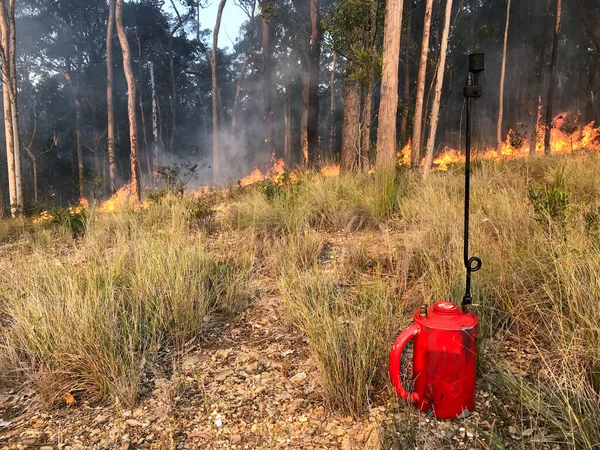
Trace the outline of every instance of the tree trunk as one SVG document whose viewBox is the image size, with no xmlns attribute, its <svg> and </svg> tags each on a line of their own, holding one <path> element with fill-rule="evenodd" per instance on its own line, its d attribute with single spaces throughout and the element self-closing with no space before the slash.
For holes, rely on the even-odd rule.
<svg viewBox="0 0 600 450">
<path fill-rule="evenodd" d="M 395 170 L 396 160 L 397 128 L 398 86 L 398 74 L 403 6 L 403 0 L 388 0 L 386 5 L 383 51 L 383 59 L 380 108 L 379 108 L 376 164 L 378 171 L 386 171 L 391 172 Z"/>
<path fill-rule="evenodd" d="M 408 0 L 408 9 L 406 29 L 404 40 L 405 46 L 404 69 L 404 84 L 403 103 L 404 101 L 400 130 L 402 145 L 406 144 L 408 140 L 408 121 L 410 98 L 410 67 L 409 63 L 410 53 L 411 21 L 412 14 L 410 10 L 411 4 L 411 0 Z"/>
<path fill-rule="evenodd" d="M 577 4 L 578 10 L 581 17 L 583 23 L 598 52 L 600 52 L 600 34 L 597 33 L 597 29 L 590 23 L 589 18 L 587 13 L 586 15 L 586 7 L 582 4 L 582 0 L 575 0 Z"/>
<path fill-rule="evenodd" d="M 140 201 L 141 197 L 138 151 L 138 138 L 136 110 L 136 84 L 131 61 L 131 54 L 128 39 L 123 24 L 123 4 L 124 0 L 116 0 L 116 22 L 117 32 L 122 51 L 124 71 L 128 89 L 128 114 L 130 133 L 130 151 L 131 173 L 131 191 L 134 198 Z"/>
<path fill-rule="evenodd" d="M 21 149 L 20 140 L 20 133 L 18 115 L 17 86 L 16 57 L 16 32 L 15 9 L 15 0 L 10 0 L 9 3 L 9 49 L 8 54 L 10 55 L 9 60 L 10 76 L 9 76 L 11 92 L 10 98 L 11 100 L 11 109 L 13 128 L 15 178 L 15 182 L 17 201 L 17 207 L 22 211 L 24 202 L 22 189 L 21 160 L 20 153 Z"/>
<path fill-rule="evenodd" d="M 114 0 L 109 0 L 109 14 L 107 27 L 106 44 L 107 85 L 107 107 L 108 121 L 107 130 L 108 152 L 110 183 L 110 191 L 112 195 L 117 191 L 116 181 L 115 141 L 115 126 L 113 96 L 113 73 L 112 44 L 114 29 Z"/>
<path fill-rule="evenodd" d="M 241 87 L 249 62 L 249 56 L 246 56 L 243 63 L 238 80 L 234 101 L 232 113 L 232 123 L 231 125 L 232 129 L 232 133 L 236 134 L 235 133 L 237 124 L 237 117 L 239 106 L 239 102 L 241 91 Z"/>
<path fill-rule="evenodd" d="M 420 163 L 421 155 L 421 137 L 423 122 L 423 105 L 425 90 L 426 73 L 429 45 L 430 30 L 433 2 L 433 0 L 426 0 L 423 35 L 421 49 L 417 87 L 412 142 L 412 162 L 417 165 Z"/>
<path fill-rule="evenodd" d="M 216 185 L 220 180 L 219 142 L 218 129 L 219 125 L 218 120 L 218 110 L 219 104 L 217 78 L 217 57 L 219 30 L 220 28 L 223 10 L 227 0 L 220 0 L 213 35 L 212 49 L 210 61 L 211 69 L 212 125 L 212 146 L 213 168 L 213 183 Z"/>
<path fill-rule="evenodd" d="M 141 119 L 141 123 L 143 135 L 144 149 L 144 153 L 146 161 L 148 176 L 148 183 L 151 184 L 152 174 L 150 152 L 148 146 L 147 134 L 146 127 L 145 114 L 143 104 L 143 82 L 142 58 L 141 43 L 139 35 L 137 35 L 137 26 L 136 29 L 136 35 L 138 46 L 138 76 L 140 85 L 139 88 L 139 104 Z"/>
<path fill-rule="evenodd" d="M 150 76 L 152 95 L 152 124 L 153 136 L 152 159 L 152 176 L 153 188 L 156 184 L 156 176 L 158 156 L 159 138 L 158 129 L 158 106 L 154 73 L 154 64 L 150 60 L 149 64 L 150 72 Z"/>
<path fill-rule="evenodd" d="M 308 103 L 307 124 L 308 159 L 310 164 L 314 164 L 318 157 L 319 145 L 319 83 L 320 61 L 321 48 L 320 41 L 320 22 L 319 5 L 318 0 L 310 0 L 311 36 L 309 59 Z"/>
<path fill-rule="evenodd" d="M 263 67 L 263 99 L 264 121 L 264 151 L 270 155 L 274 153 L 274 129 L 273 125 L 274 121 L 274 115 L 272 107 L 272 59 L 270 41 L 270 22 L 274 13 L 275 4 L 273 0 L 264 0 L 262 4 L 262 45 Z"/>
<path fill-rule="evenodd" d="M 285 128 L 284 155 L 284 160 L 287 166 L 291 164 L 291 98 L 290 85 L 286 86 L 285 95 L 284 120 Z"/>
<path fill-rule="evenodd" d="M 360 86 L 358 82 L 350 78 L 350 74 L 346 73 L 346 79 L 345 92 L 344 115 L 342 134 L 342 144 L 340 164 L 340 172 L 349 172 L 356 169 L 359 152 L 360 120 L 360 105 L 361 101 L 360 94 Z"/>
<path fill-rule="evenodd" d="M 554 35 L 551 65 L 551 73 L 547 99 L 546 122 L 546 126 L 544 144 L 544 149 L 546 156 L 551 153 L 550 141 L 551 133 L 551 128 L 553 116 L 553 104 L 557 73 L 556 69 L 558 54 L 558 49 L 561 25 L 562 0 L 556 0 L 556 9 Z"/>
<path fill-rule="evenodd" d="M 330 80 L 330 92 L 331 96 L 330 103 L 329 128 L 329 151 L 331 157 L 334 153 L 335 143 L 335 116 L 334 118 L 335 110 L 335 75 L 337 59 L 337 54 L 334 50 L 333 55 L 332 66 Z"/>
<path fill-rule="evenodd" d="M 362 170 L 367 171 L 369 170 L 369 164 L 368 153 L 371 142 L 371 127 L 373 103 L 374 79 L 374 74 L 371 72 L 366 88 L 362 111 L 361 138 L 361 149 L 359 165 Z"/>
<path fill-rule="evenodd" d="M 177 119 L 177 102 L 178 104 L 176 78 L 174 66 L 174 60 L 172 42 L 172 35 L 169 39 L 169 58 L 170 72 L 171 92 L 170 107 L 171 109 L 172 125 L 169 142 L 169 151 L 172 155 L 175 150 L 177 131 L 178 124 Z"/>
<path fill-rule="evenodd" d="M 12 218 L 17 214 L 17 204 L 18 206 L 16 183 L 15 166 L 14 138 L 11 105 L 11 92 L 10 70 L 1 70 L 3 90 L 4 116 L 5 126 L 5 136 L 7 157 L 9 193 L 9 201 Z M 8 27 L 5 2 L 2 2 L 0 13 L 0 24 L 2 35 L 2 67 L 8 67 L 9 63 L 8 51 L 10 47 L 9 43 L 10 39 Z"/>
<path fill-rule="evenodd" d="M 506 19 L 504 35 L 503 51 L 501 71 L 499 95 L 499 104 L 497 128 L 497 152 L 499 156 L 502 154 L 503 137 L 502 136 L 503 109 L 504 105 L 504 89 L 506 65 L 506 60 L 508 33 L 509 28 L 510 12 L 511 0 L 507 0 Z"/>
<path fill-rule="evenodd" d="M 435 90 L 431 116 L 431 122 L 429 130 L 429 134 L 427 144 L 427 151 L 426 160 L 424 166 L 424 177 L 426 177 L 431 169 L 436 137 L 442 91 L 445 71 L 446 56 L 448 44 L 452 5 L 452 0 L 446 0 L 446 4 L 444 24 L 441 43 L 440 56 L 438 64 Z"/>
<path fill-rule="evenodd" d="M 309 104 L 308 106 L 309 98 L 309 80 L 310 76 L 308 71 L 303 66 L 302 77 L 302 90 L 300 124 L 300 138 L 302 161 L 303 166 L 307 166 L 309 162 L 308 143 L 308 114 Z"/>
</svg>

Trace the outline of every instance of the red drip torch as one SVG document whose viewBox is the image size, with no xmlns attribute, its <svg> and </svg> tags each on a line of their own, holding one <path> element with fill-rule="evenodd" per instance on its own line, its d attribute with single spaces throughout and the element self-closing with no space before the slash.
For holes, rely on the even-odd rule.
<svg viewBox="0 0 600 450">
<path fill-rule="evenodd" d="M 478 74 L 484 70 L 484 53 L 471 53 L 469 57 L 469 74 L 464 91 L 467 105 L 466 139 L 465 192 L 464 229 L 464 262 L 466 270 L 466 288 L 461 310 L 454 302 L 440 301 L 429 307 L 423 306 L 414 313 L 414 323 L 398 336 L 392 347 L 390 355 L 390 375 L 393 386 L 400 398 L 414 404 L 425 413 L 431 411 L 439 419 L 465 418 L 473 412 L 475 403 L 477 317 L 467 311 L 467 305 L 472 303 L 470 290 L 471 284 L 471 273 L 480 270 L 482 262 L 477 256 L 468 257 L 469 239 L 470 149 L 471 127 L 471 100 L 481 96 L 481 88 L 478 83 Z M 413 392 L 408 392 L 404 387 L 401 380 L 401 357 L 405 346 L 413 339 Z"/>
</svg>

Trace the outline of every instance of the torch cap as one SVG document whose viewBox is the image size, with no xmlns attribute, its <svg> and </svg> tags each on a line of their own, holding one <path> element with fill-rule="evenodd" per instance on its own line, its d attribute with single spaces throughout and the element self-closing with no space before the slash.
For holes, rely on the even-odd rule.
<svg viewBox="0 0 600 450">
<path fill-rule="evenodd" d="M 482 52 L 474 52 L 469 54 L 469 71 L 473 73 L 479 73 L 485 71 L 484 55 L 486 55 Z"/>
</svg>

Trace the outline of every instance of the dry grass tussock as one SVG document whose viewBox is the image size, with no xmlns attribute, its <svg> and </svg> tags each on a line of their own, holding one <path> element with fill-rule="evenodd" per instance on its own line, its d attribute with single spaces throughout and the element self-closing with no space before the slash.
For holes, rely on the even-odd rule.
<svg viewBox="0 0 600 450">
<path fill-rule="evenodd" d="M 208 252 L 203 234 L 190 231 L 183 203 L 155 205 L 144 213 L 125 211 L 117 214 L 95 215 L 92 210 L 84 238 L 57 253 L 52 250 L 52 238 L 44 244 L 33 240 L 28 250 L 14 254 L 11 267 L 3 270 L 0 291 L 3 322 L 7 325 L 0 334 L 0 364 L 3 379 L 28 377 L 34 380 L 39 392 L 51 403 L 67 393 L 81 394 L 96 401 L 116 396 L 124 404 L 136 403 L 142 371 L 167 346 L 181 347 L 207 329 L 218 316 L 233 314 L 248 306 L 253 254 L 239 247 L 237 253 L 217 254 Z"/>
<path fill-rule="evenodd" d="M 375 394 L 387 395 L 387 353 L 394 336 L 410 321 L 410 312 L 419 302 L 446 299 L 459 301 L 463 290 L 462 241 L 463 166 L 457 166 L 423 180 L 417 170 L 400 172 L 394 189 L 378 189 L 374 176 L 307 177 L 279 186 L 267 181 L 223 196 L 210 225 L 238 244 L 221 247 L 192 225 L 194 217 L 185 201 L 163 202 L 144 212 L 124 211 L 110 215 L 89 214 L 86 235 L 68 245 L 56 246 L 56 236 L 47 230 L 23 231 L 27 245 L 21 254 L 13 253 L 14 265 L 3 274 L 0 305 L 3 324 L 0 359 L 4 373 L 25 373 L 36 380 L 41 391 L 85 390 L 98 397 L 114 395 L 133 400 L 143 367 L 166 345 L 181 345 L 203 331 L 218 312 L 234 313 L 247 304 L 250 280 L 258 278 L 281 294 L 281 317 L 304 332 L 322 371 L 324 392 L 333 406 L 357 416 L 368 408 Z M 597 344 L 600 333 L 600 160 L 597 155 L 583 155 L 474 163 L 472 182 L 472 253 L 482 258 L 484 266 L 474 277 L 475 312 L 480 316 L 482 353 L 479 379 L 496 392 L 525 424 L 532 418 L 553 431 L 567 447 L 588 448 L 600 441 L 600 351 Z M 509 339 L 532 356 L 524 363 L 493 351 L 495 344 Z"/>
</svg>

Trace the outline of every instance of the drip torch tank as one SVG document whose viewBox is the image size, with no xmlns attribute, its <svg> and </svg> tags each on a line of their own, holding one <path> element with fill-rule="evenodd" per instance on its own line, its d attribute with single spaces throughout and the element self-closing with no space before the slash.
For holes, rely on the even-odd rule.
<svg viewBox="0 0 600 450">
<path fill-rule="evenodd" d="M 468 416 L 474 411 L 476 384 L 477 328 L 478 320 L 475 315 L 467 311 L 467 306 L 472 303 L 471 292 L 471 274 L 479 270 L 482 264 L 481 259 L 475 256 L 469 257 L 469 235 L 471 108 L 472 99 L 480 97 L 482 93 L 478 81 L 479 74 L 484 70 L 484 53 L 471 53 L 469 57 L 469 73 L 464 91 L 467 116 L 466 125 L 464 231 L 464 263 L 466 271 L 465 293 L 462 300 L 462 309 L 455 302 L 441 301 L 429 307 L 424 306 L 414 313 L 413 324 L 401 333 L 393 344 L 390 354 L 390 375 L 391 381 L 399 397 L 415 405 L 424 412 L 432 411 L 437 418 L 444 419 L 463 418 Z M 403 385 L 401 377 L 401 359 L 404 348 L 413 339 L 413 389 L 410 393 Z"/>
</svg>

